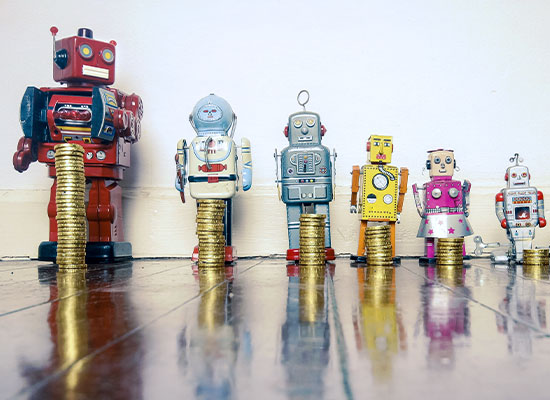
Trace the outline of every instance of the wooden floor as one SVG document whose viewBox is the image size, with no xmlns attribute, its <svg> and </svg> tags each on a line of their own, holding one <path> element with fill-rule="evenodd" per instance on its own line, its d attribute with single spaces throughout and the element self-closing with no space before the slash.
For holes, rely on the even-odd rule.
<svg viewBox="0 0 550 400">
<path fill-rule="evenodd" d="M 114 265 L 90 266 L 88 272 L 57 272 L 53 266 L 32 261 L 0 261 L 0 398 L 15 398 L 226 399 L 232 398 L 255 399 L 387 399 L 538 399 L 549 398 L 550 332 L 547 322 L 550 299 L 549 269 L 495 268 L 487 259 L 472 260 L 467 268 L 420 267 L 416 259 L 405 259 L 398 268 L 352 267 L 347 259 L 342 258 L 322 269 L 288 267 L 282 258 L 240 259 L 234 268 L 195 274 L 189 260 L 140 260 Z"/>
</svg>

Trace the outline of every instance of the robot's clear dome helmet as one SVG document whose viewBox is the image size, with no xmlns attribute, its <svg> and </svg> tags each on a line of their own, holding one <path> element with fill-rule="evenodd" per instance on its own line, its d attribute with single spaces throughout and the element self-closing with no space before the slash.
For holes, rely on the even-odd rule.
<svg viewBox="0 0 550 400">
<path fill-rule="evenodd" d="M 233 123 L 234 115 L 232 108 L 226 100 L 213 94 L 211 94 L 198 101 L 193 110 L 192 115 L 192 121 L 198 133 L 227 133 Z"/>
</svg>

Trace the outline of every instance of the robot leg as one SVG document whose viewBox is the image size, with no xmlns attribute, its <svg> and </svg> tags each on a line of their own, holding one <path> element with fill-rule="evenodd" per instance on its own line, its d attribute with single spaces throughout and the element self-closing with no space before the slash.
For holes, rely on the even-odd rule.
<svg viewBox="0 0 550 400">
<path fill-rule="evenodd" d="M 326 259 L 329 260 L 334 260 L 335 258 L 334 250 L 331 247 L 330 223 L 330 214 L 329 203 L 316 203 L 314 207 L 315 207 L 315 214 L 322 214 L 326 215 L 325 226 L 325 237 Z"/>
<path fill-rule="evenodd" d="M 224 216 L 224 232 L 226 244 L 225 249 L 225 262 L 231 262 L 235 261 L 237 257 L 232 244 L 232 199 L 230 198 L 225 200 L 226 206 Z"/>
<path fill-rule="evenodd" d="M 429 263 L 431 264 L 436 262 L 435 255 L 435 238 L 425 238 L 425 256 L 420 258 L 419 262 L 422 264 Z"/>
<path fill-rule="evenodd" d="M 301 212 L 301 204 L 287 204 L 287 222 L 289 242 L 289 248 L 287 251 L 287 260 L 299 260 L 299 224 Z"/>
</svg>

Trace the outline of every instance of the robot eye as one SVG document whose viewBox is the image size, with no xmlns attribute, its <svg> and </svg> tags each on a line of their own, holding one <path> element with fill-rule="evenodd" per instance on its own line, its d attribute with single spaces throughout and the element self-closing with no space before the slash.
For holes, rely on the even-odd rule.
<svg viewBox="0 0 550 400">
<path fill-rule="evenodd" d="M 447 156 L 445 159 L 445 161 L 447 164 L 451 164 L 452 160 L 451 157 Z"/>
<path fill-rule="evenodd" d="M 79 46 L 79 52 L 82 57 L 86 59 L 89 59 L 93 57 L 93 52 L 91 46 L 90 46 L 87 44 L 83 44 Z"/>
<path fill-rule="evenodd" d="M 516 173 L 512 173 L 512 178 L 516 178 L 517 176 L 517 174 Z"/>
<path fill-rule="evenodd" d="M 307 126 L 309 127 L 313 127 L 315 124 L 315 120 L 313 119 L 308 119 L 306 122 Z"/>
<path fill-rule="evenodd" d="M 434 159 L 434 163 L 436 164 L 440 164 L 441 160 L 439 157 L 435 157 Z"/>
<path fill-rule="evenodd" d="M 302 121 L 300 120 L 296 120 L 294 121 L 294 125 L 296 128 L 300 128 L 302 125 Z"/>
<path fill-rule="evenodd" d="M 386 147 L 390 147 L 390 143 L 384 143 L 385 148 Z"/>
<path fill-rule="evenodd" d="M 102 52 L 102 57 L 105 62 L 110 64 L 110 63 L 114 62 L 115 56 L 114 58 L 114 53 L 109 49 L 104 49 Z"/>
<path fill-rule="evenodd" d="M 523 172 L 525 173 L 522 173 L 522 177 L 524 178 L 527 177 L 527 173 Z"/>
<path fill-rule="evenodd" d="M 380 144 L 380 142 L 374 141 L 373 144 L 375 146 L 379 146 Z"/>
<path fill-rule="evenodd" d="M 218 111 L 216 109 L 212 109 L 211 111 L 212 113 L 216 113 Z"/>
</svg>

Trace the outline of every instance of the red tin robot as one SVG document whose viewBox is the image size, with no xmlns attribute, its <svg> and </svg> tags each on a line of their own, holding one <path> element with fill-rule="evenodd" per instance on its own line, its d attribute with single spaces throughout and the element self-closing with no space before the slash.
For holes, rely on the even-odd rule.
<svg viewBox="0 0 550 400">
<path fill-rule="evenodd" d="M 86 181 L 89 185 L 89 200 L 87 205 L 88 237 L 86 252 L 88 262 L 112 261 L 130 258 L 132 251 L 131 244 L 124 241 L 122 214 L 122 192 L 118 183 L 123 177 L 123 170 L 130 166 L 130 145 L 140 139 L 143 105 L 140 97 L 136 94 L 128 95 L 107 85 L 113 84 L 115 77 L 115 41 L 105 42 L 94 40 L 91 29 L 80 28 L 77 35 L 55 41 L 55 36 L 58 30 L 55 26 L 51 30 L 54 44 L 53 57 L 53 80 L 67 85 L 63 87 L 27 88 L 21 103 L 21 124 L 24 134 L 12 159 L 15 169 L 20 172 L 25 171 L 33 161 L 38 161 L 47 164 L 50 177 L 54 178 L 48 207 L 49 225 L 49 241 L 41 243 L 39 247 L 39 260 L 55 261 L 57 248 L 55 145 L 66 141 L 80 144 L 85 150 L 84 160 Z"/>
</svg>

